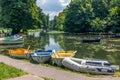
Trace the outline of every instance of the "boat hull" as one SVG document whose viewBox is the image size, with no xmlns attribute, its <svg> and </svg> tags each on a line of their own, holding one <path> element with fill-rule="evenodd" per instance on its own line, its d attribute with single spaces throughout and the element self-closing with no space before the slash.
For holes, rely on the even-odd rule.
<svg viewBox="0 0 120 80">
<path fill-rule="evenodd" d="M 52 65 L 63 66 L 62 61 L 64 58 L 52 58 Z"/>
<path fill-rule="evenodd" d="M 52 64 L 55 65 L 60 66 L 64 66 L 62 64 L 62 60 L 67 57 L 73 57 L 75 55 L 76 51 L 68 51 L 66 52 L 62 50 L 61 50 L 59 51 L 58 51 L 53 54 L 52 53 L 51 59 L 52 57 Z"/>
<path fill-rule="evenodd" d="M 49 61 L 51 57 L 51 54 L 54 52 L 51 50 L 46 50 L 48 51 L 41 50 L 38 50 L 34 51 L 31 55 L 30 53 L 30 58 L 34 61 L 38 62 L 39 63 L 45 63 Z"/>
<path fill-rule="evenodd" d="M 18 44 L 22 44 L 24 42 L 24 38 L 22 36 L 16 35 L 12 35 L 12 36 L 0 38 L 0 45 L 7 45 Z"/>
<path fill-rule="evenodd" d="M 17 49 L 13 49 L 15 50 L 10 49 L 9 52 L 10 57 L 15 58 L 23 58 L 28 59 L 30 57 L 28 57 L 30 53 L 31 55 L 32 51 L 33 50 L 22 49 L 24 48 L 19 48 Z"/>
<path fill-rule="evenodd" d="M 97 42 L 100 42 L 101 39 L 83 39 L 82 42 L 85 43 Z"/>
<path fill-rule="evenodd" d="M 18 40 L 14 39 L 4 40 L 0 40 L 0 45 L 10 45 L 19 44 L 23 44 L 24 43 L 24 39 L 22 38 L 20 39 L 16 39 Z"/>
<path fill-rule="evenodd" d="M 45 63 L 49 61 L 50 60 L 50 56 L 32 56 L 31 54 L 31 59 L 39 63 Z"/>
<path fill-rule="evenodd" d="M 70 58 L 65 58 L 62 62 L 63 65 L 68 68 L 75 71 L 83 72 L 95 74 L 110 74 L 108 75 L 114 74 L 114 69 L 113 69 L 109 67 L 105 67 L 95 66 L 83 65 L 85 64 L 81 65 L 81 59 L 79 62 L 79 59 L 72 58 L 74 59 Z"/>
<path fill-rule="evenodd" d="M 28 59 L 27 54 L 20 54 L 22 55 L 16 54 L 10 54 L 9 53 L 10 57 L 15 58 L 22 58 L 27 59 L 27 57 Z"/>
</svg>

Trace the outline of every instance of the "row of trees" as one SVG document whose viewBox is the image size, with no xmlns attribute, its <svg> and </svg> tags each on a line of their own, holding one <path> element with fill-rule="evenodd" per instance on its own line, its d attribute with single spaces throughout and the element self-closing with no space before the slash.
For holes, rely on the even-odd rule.
<svg viewBox="0 0 120 80">
<path fill-rule="evenodd" d="M 54 20 L 51 21 L 51 25 L 53 29 L 59 30 L 63 30 L 69 32 L 74 32 L 78 33 L 82 32 L 99 31 L 103 31 L 107 32 L 110 31 L 115 32 L 119 32 L 120 30 L 120 0 L 71 0 L 71 2 L 64 11 L 60 13 L 57 17 L 55 16 Z"/>
<path fill-rule="evenodd" d="M 59 15 L 54 17 L 54 19 L 49 22 L 49 15 L 45 15 L 40 8 L 36 6 L 36 0 L 0 0 L 0 27 L 8 28 L 12 28 L 13 30 L 13 34 L 20 32 L 21 29 L 25 31 L 28 29 L 41 28 L 46 29 L 59 30 L 63 30 L 67 32 L 74 32 L 78 33 L 82 32 L 99 31 L 103 31 L 107 32 L 110 31 L 115 32 L 119 32 L 120 30 L 120 0 L 71 0 L 70 4 L 67 7 L 67 8 L 62 11 Z"/>
<path fill-rule="evenodd" d="M 36 4 L 36 0 L 0 0 L 0 27 L 8 28 L 12 28 L 13 30 L 13 34 L 19 33 L 21 29 L 24 31 L 26 31 L 28 29 L 41 28 L 46 27 L 47 24 L 49 19 L 48 19 L 49 17 L 45 15 L 42 11 L 43 10 L 39 8 Z"/>
</svg>

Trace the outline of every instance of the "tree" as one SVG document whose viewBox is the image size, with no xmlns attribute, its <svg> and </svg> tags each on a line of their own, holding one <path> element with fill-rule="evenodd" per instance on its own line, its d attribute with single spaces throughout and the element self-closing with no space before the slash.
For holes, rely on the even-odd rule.
<svg viewBox="0 0 120 80">
<path fill-rule="evenodd" d="M 64 28 L 65 16 L 67 12 L 67 9 L 64 9 L 62 13 L 61 11 L 57 17 L 57 25 L 56 25 L 58 30 L 62 31 L 63 29 L 64 31 Z"/>
<path fill-rule="evenodd" d="M 57 30 L 57 16 L 55 16 L 53 20 L 50 21 L 50 23 L 51 27 L 49 27 L 53 30 Z"/>
<path fill-rule="evenodd" d="M 91 31 L 99 32 L 100 31 L 104 31 L 105 24 L 104 26 L 105 21 L 100 19 L 99 17 L 94 18 L 96 19 L 91 20 L 91 27 L 92 25 Z"/>
<path fill-rule="evenodd" d="M 91 4 L 91 0 L 74 0 L 72 1 L 71 2 L 69 6 L 68 5 L 68 10 L 66 14 L 65 21 L 65 31 L 72 32 L 78 32 L 76 33 L 82 32 L 86 32 L 90 30 L 91 26 L 90 25 L 90 21 L 94 16 L 93 9 Z"/>
<path fill-rule="evenodd" d="M 49 13 L 46 17 L 47 22 L 46 20 L 47 23 L 46 30 L 49 29 L 50 22 L 49 21 Z"/>
<path fill-rule="evenodd" d="M 21 29 L 24 30 L 28 29 L 35 28 L 39 25 L 39 26 L 41 25 L 41 21 L 39 17 L 39 14 L 42 12 L 39 12 L 39 8 L 36 6 L 36 0 L 1 0 L 1 3 L 0 3 L 2 11 L 1 10 L 1 15 L 2 17 L 0 19 L 0 26 L 8 28 L 12 28 L 13 30 L 13 34 L 19 33 Z"/>
<path fill-rule="evenodd" d="M 111 0 L 110 4 L 109 15 L 107 18 L 107 20 L 108 26 L 109 26 L 111 31 L 114 32 L 120 32 L 120 7 L 119 9 L 120 5 L 120 0 Z"/>
<path fill-rule="evenodd" d="M 120 30 L 120 8 L 119 10 L 120 5 L 120 1 L 118 0 L 71 0 L 70 4 L 67 7 L 63 12 L 61 12 L 57 18 L 57 28 L 59 28 L 59 30 L 62 26 L 64 30 L 68 32 L 75 33 L 73 32 L 78 33 L 82 32 L 97 31 L 104 31 L 108 32 L 110 31 L 115 32 L 119 32 Z M 65 14 L 64 12 L 66 10 Z"/>
</svg>

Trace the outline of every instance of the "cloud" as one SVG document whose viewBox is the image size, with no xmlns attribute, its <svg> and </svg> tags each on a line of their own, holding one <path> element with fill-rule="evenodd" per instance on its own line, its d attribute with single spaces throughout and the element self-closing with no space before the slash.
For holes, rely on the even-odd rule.
<svg viewBox="0 0 120 80">
<path fill-rule="evenodd" d="M 39 5 L 44 5 L 46 2 L 46 0 L 37 0 L 36 4 L 37 2 L 37 5 L 41 4 Z"/>
<path fill-rule="evenodd" d="M 70 0 L 58 0 L 60 1 L 62 6 L 67 6 L 70 2 Z"/>
<path fill-rule="evenodd" d="M 59 12 L 55 11 L 45 11 L 45 14 L 49 14 L 50 18 L 51 21 L 54 17 L 54 16 L 58 16 Z"/>
<path fill-rule="evenodd" d="M 55 11 L 50 12 L 52 11 L 48 12 L 49 16 L 51 16 L 53 19 L 53 17 L 58 15 L 60 13 Z"/>
<path fill-rule="evenodd" d="M 65 8 L 70 2 L 70 0 L 37 0 L 37 2 L 36 2 L 38 6 L 42 9 L 45 14 L 49 14 L 50 15 L 50 19 L 53 19 L 54 16 L 59 14 L 59 12 L 61 12 L 64 8 L 65 10 Z"/>
</svg>

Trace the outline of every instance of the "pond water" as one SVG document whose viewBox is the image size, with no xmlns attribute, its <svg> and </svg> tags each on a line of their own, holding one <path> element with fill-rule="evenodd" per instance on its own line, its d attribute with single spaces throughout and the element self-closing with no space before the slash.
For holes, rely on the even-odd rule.
<svg viewBox="0 0 120 80">
<path fill-rule="evenodd" d="M 111 36 L 109 36 L 105 35 L 101 36 L 102 41 L 101 39 L 100 43 L 83 43 L 80 41 L 84 38 L 96 38 L 99 36 L 97 35 L 81 35 L 65 34 L 40 34 L 37 32 L 38 33 L 33 33 L 28 36 L 29 37 L 25 39 L 25 42 L 24 47 L 28 48 L 27 47 L 29 44 L 31 47 L 31 49 L 42 49 L 46 50 L 51 49 L 55 49 L 57 51 L 62 49 L 67 51 L 68 50 L 76 50 L 77 52 L 75 56 L 75 57 L 80 58 L 90 58 L 101 59 L 108 60 L 113 63 L 115 64 L 119 64 L 120 66 L 120 38 L 111 38 Z"/>
<path fill-rule="evenodd" d="M 44 49 L 42 50 L 55 49 L 57 51 L 62 49 L 66 51 L 69 50 L 74 50 L 78 52 L 76 53 L 75 57 L 80 58 L 92 58 L 105 60 L 109 60 L 111 63 L 120 65 L 120 38 L 113 38 L 110 36 L 105 35 L 101 36 L 99 37 L 101 37 L 101 41 L 98 43 L 82 43 L 82 41 L 81 40 L 85 38 L 98 38 L 99 35 L 82 35 L 78 34 L 80 35 L 70 34 L 41 34 L 38 32 L 32 33 L 32 32 L 28 34 L 27 38 L 25 38 L 25 40 L 24 45 L 19 45 L 21 46 L 19 47 L 24 46 L 22 47 L 27 48 L 30 44 L 30 49 L 36 50 L 37 49 Z M 0 45 L 1 51 L 3 47 L 5 48 L 6 47 L 6 48 L 10 47 L 10 50 L 12 46 L 10 45 L 9 47 L 7 44 L 7 46 L 1 46 Z M 13 46 L 16 48 L 17 48 L 17 46 Z"/>
</svg>

